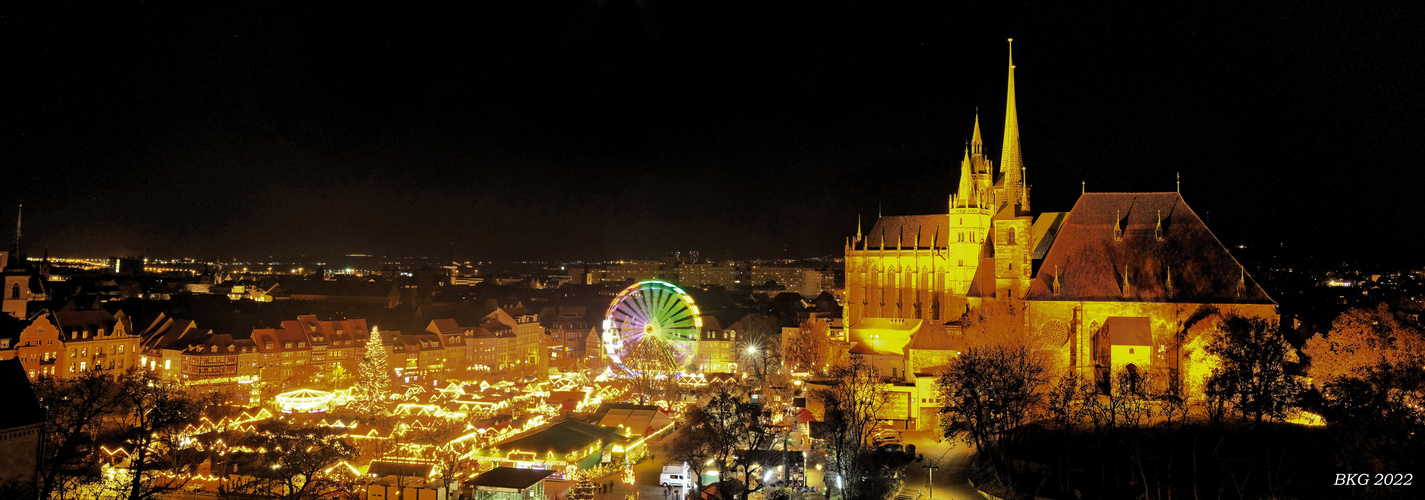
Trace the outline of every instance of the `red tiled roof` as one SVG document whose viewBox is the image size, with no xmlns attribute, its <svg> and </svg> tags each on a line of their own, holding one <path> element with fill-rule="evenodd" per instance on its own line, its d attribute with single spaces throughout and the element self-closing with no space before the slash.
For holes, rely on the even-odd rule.
<svg viewBox="0 0 1425 500">
<path fill-rule="evenodd" d="M 1026 299 L 1046 301 L 1064 300 L 1218 303 L 1274 303 L 1176 192 L 1163 193 L 1088 193 L 1081 196 L 1064 222 L 1030 286 Z M 1057 269 L 1061 292 L 1056 296 L 1051 288 Z M 1122 290 L 1126 266 L 1130 293 L 1125 297 Z M 1121 240 L 1114 240 L 1115 217 L 1122 230 Z M 1238 282 L 1245 277 L 1244 293 L 1238 296 Z M 1156 236 L 1161 213 L 1162 240 Z M 1170 276 L 1172 289 L 1166 288 Z"/>
</svg>

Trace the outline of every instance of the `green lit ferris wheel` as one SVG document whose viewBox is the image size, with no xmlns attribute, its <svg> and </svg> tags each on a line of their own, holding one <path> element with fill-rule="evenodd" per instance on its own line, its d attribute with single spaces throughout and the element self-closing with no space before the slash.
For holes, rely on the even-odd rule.
<svg viewBox="0 0 1425 500">
<path fill-rule="evenodd" d="M 623 290 L 612 302 L 603 321 L 603 342 L 605 351 L 615 364 L 626 370 L 681 371 L 694 361 L 697 351 L 697 339 L 703 323 L 698 308 L 686 292 L 672 283 L 658 280 L 638 282 Z"/>
</svg>

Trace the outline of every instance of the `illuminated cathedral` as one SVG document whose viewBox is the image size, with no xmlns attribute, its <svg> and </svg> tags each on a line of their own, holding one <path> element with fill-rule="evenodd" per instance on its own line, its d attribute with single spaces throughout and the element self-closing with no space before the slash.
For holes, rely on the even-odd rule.
<svg viewBox="0 0 1425 500">
<path fill-rule="evenodd" d="M 949 197 L 946 214 L 879 217 L 868 234 L 860 229 L 846 245 L 846 323 L 853 326 L 865 318 L 939 321 L 959 317 L 965 310 L 968 298 L 1022 296 L 1031 277 L 1031 258 L 1035 241 L 1028 189 L 1024 182 L 1025 167 L 1022 161 L 1015 100 L 1014 69 L 1011 56 L 1002 153 L 997 167 L 986 155 L 978 118 L 961 162 L 958 190 Z"/>
<path fill-rule="evenodd" d="M 863 357 L 897 383 L 894 414 L 883 418 L 923 428 L 935 420 L 939 407 L 934 374 L 956 355 L 979 344 L 1014 337 L 1042 353 L 1052 374 L 1072 370 L 1103 385 L 1124 372 L 1148 375 L 1167 386 L 1195 391 L 1214 362 L 1203 353 L 1218 320 L 1231 314 L 1277 319 L 1276 305 L 1186 204 L 1179 192 L 1083 193 L 1071 211 L 1032 214 L 1017 117 L 1012 51 L 1009 64 L 1004 130 L 998 164 L 988 158 L 977 117 L 960 165 L 959 180 L 943 214 L 882 216 L 864 233 L 859 220 L 856 235 L 846 241 L 845 319 L 847 354 Z"/>
</svg>

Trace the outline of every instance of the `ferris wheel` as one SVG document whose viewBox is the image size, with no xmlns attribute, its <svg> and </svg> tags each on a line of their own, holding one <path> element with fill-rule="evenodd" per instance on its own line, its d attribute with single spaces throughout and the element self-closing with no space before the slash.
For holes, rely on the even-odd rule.
<svg viewBox="0 0 1425 500">
<path fill-rule="evenodd" d="M 698 334 L 702 326 L 701 314 L 689 295 L 676 285 L 660 280 L 638 282 L 623 290 L 611 303 L 603 323 L 603 342 L 605 351 L 612 360 L 626 370 L 682 371 L 696 358 Z"/>
</svg>

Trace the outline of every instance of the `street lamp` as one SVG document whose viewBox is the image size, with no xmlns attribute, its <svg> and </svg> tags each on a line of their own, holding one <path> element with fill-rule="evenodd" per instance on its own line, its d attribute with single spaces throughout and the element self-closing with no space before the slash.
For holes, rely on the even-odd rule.
<svg viewBox="0 0 1425 500">
<path fill-rule="evenodd" d="M 933 499 L 933 472 L 939 468 L 938 466 L 934 465 L 923 465 L 922 467 L 927 470 L 928 474 L 927 485 L 928 491 L 929 489 L 928 499 Z"/>
</svg>

